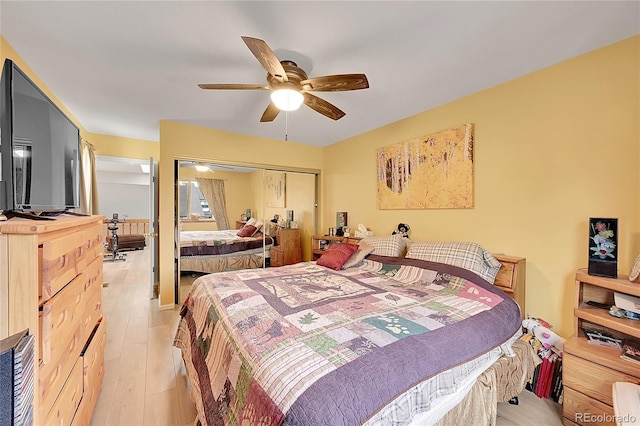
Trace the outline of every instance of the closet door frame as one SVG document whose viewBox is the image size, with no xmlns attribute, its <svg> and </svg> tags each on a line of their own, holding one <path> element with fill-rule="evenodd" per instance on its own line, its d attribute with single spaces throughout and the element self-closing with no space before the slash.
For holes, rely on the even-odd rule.
<svg viewBox="0 0 640 426">
<path fill-rule="evenodd" d="M 321 184 L 321 171 L 317 169 L 311 169 L 261 164 L 234 162 L 212 159 L 185 157 L 175 157 L 174 160 L 174 303 L 179 304 L 179 291 L 181 270 L 180 269 L 180 224 L 179 197 L 180 175 L 180 162 L 186 161 L 221 166 L 249 168 L 259 171 L 265 172 L 270 171 L 275 172 L 298 173 L 314 175 L 314 200 L 312 208 L 313 216 L 312 224 L 313 228 L 312 235 L 316 234 L 318 229 L 320 212 L 319 207 Z M 260 217 L 264 218 L 265 210 L 264 201 L 261 207 Z M 230 224 L 235 223 L 235 218 L 229 217 Z M 265 267 L 266 257 L 263 263 L 263 268 Z"/>
</svg>

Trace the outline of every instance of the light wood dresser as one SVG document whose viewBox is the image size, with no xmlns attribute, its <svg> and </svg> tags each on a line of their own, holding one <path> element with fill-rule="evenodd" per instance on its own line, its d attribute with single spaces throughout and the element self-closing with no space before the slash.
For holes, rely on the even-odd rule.
<svg viewBox="0 0 640 426">
<path fill-rule="evenodd" d="M 301 238 L 301 233 L 300 229 L 286 228 L 282 228 L 278 230 L 276 237 L 278 244 L 270 249 L 270 264 L 275 267 L 297 263 L 302 261 Z"/>
<path fill-rule="evenodd" d="M 616 425 L 616 419 L 613 407 L 612 387 L 614 382 L 628 382 L 640 384 L 640 365 L 620 358 L 622 350 L 588 343 L 583 330 L 585 326 L 591 328 L 596 327 L 611 334 L 615 334 L 625 338 L 640 339 L 640 321 L 626 318 L 618 318 L 610 315 L 607 309 L 586 305 L 587 300 L 613 306 L 615 292 L 640 297 L 640 284 L 630 282 L 627 276 L 620 275 L 616 279 L 589 275 L 586 270 L 579 270 L 576 274 L 576 289 L 574 311 L 574 335 L 564 344 L 563 369 L 564 399 L 563 404 L 563 421 L 565 425 L 585 424 L 594 425 Z"/>
<path fill-rule="evenodd" d="M 106 340 L 106 323 L 102 315 L 103 251 L 103 216 L 91 216 L 81 217 L 62 215 L 51 221 L 36 221 L 16 218 L 0 223 L 0 339 L 28 328 L 36 339 L 36 354 L 34 414 L 34 425 L 88 425 L 100 390 L 104 373 L 103 363 Z"/>
</svg>

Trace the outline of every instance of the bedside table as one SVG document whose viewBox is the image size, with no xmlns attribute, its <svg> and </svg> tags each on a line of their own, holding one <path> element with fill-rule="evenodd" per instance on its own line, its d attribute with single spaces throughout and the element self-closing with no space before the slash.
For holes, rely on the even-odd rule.
<svg viewBox="0 0 640 426">
<path fill-rule="evenodd" d="M 301 233 L 300 229 L 286 228 L 282 228 L 277 231 L 276 237 L 278 245 L 274 246 L 270 249 L 270 264 L 275 267 L 297 263 L 302 261 L 301 241 Z"/>
<path fill-rule="evenodd" d="M 591 423 L 590 419 L 603 418 L 611 420 L 607 424 L 612 423 L 615 414 L 612 387 L 617 382 L 640 383 L 640 364 L 621 359 L 622 350 L 588 342 L 583 330 L 584 326 L 605 330 L 625 338 L 640 339 L 640 321 L 612 316 L 607 309 L 586 305 L 587 301 L 599 302 L 609 306 L 614 304 L 614 292 L 640 297 L 640 285 L 630 282 L 626 276 L 621 275 L 617 278 L 609 278 L 589 275 L 585 270 L 579 270 L 576 274 L 576 290 L 574 302 L 574 335 L 564 344 L 563 369 L 563 381 L 564 389 L 563 412 L 565 424 L 586 424 Z"/>
<path fill-rule="evenodd" d="M 317 260 L 325 252 L 326 248 L 329 244 L 336 243 L 343 243 L 358 244 L 362 238 L 356 237 L 332 236 L 315 235 L 311 237 L 312 260 Z"/>
</svg>

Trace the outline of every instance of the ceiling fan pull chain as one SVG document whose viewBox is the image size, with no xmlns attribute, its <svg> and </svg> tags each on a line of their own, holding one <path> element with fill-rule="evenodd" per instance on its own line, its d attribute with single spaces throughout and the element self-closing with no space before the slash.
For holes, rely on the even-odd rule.
<svg viewBox="0 0 640 426">
<path fill-rule="evenodd" d="M 288 141 L 288 111 L 285 111 L 285 141 Z"/>
</svg>

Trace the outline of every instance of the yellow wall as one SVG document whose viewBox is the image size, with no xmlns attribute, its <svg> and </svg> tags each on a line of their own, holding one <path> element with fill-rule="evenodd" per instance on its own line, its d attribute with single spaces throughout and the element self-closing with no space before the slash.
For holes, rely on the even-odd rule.
<svg viewBox="0 0 640 426">
<path fill-rule="evenodd" d="M 285 173 L 285 208 L 265 207 L 263 190 L 264 186 L 264 177 L 262 172 L 255 172 L 254 189 L 256 193 L 255 205 L 260 213 L 256 217 L 271 221 L 276 213 L 286 222 L 286 214 L 287 210 L 293 210 L 294 214 L 294 219 L 301 231 L 301 240 L 302 256 L 303 260 L 311 260 L 311 237 L 315 232 L 315 193 L 316 181 L 315 174 L 308 173 L 288 172 Z"/>
<path fill-rule="evenodd" d="M 323 229 L 335 222 L 336 211 L 348 211 L 350 225 L 365 224 L 377 234 L 389 234 L 401 221 L 410 225 L 412 239 L 421 241 L 464 240 L 476 241 L 490 250 L 527 258 L 527 311 L 555 324 L 557 332 L 567 337 L 572 333 L 573 319 L 574 276 L 576 269 L 588 266 L 588 217 L 619 217 L 619 272 L 627 275 L 633 259 L 640 253 L 640 134 L 639 130 L 640 68 L 640 37 L 634 37 L 392 124 L 327 147 L 323 169 Z M 376 206 L 376 148 L 461 125 L 475 122 L 475 208 L 464 210 L 378 210 Z"/>
<path fill-rule="evenodd" d="M 238 172 L 230 172 L 217 170 L 205 172 L 199 172 L 192 168 L 180 168 L 180 180 L 194 180 L 199 177 L 201 178 L 222 179 L 225 181 L 226 208 L 230 227 L 234 230 L 237 220 L 240 220 L 240 214 L 249 206 L 254 202 L 254 192 L 250 189 L 252 173 Z M 209 221 L 205 221 L 187 222 L 183 222 L 182 230 L 217 230 L 218 228 L 215 222 Z"/>
<path fill-rule="evenodd" d="M 85 138 L 89 142 L 94 146 L 96 155 L 118 157 L 132 158 L 136 159 L 147 160 L 152 156 L 155 161 L 159 161 L 160 146 L 158 142 L 115 136 L 92 133 L 88 133 Z"/>
<path fill-rule="evenodd" d="M 319 171 L 322 165 L 322 148 L 295 143 L 256 137 L 166 121 L 160 121 L 160 156 L 162 160 L 159 164 L 159 206 L 160 306 L 173 306 L 174 300 L 174 201 L 174 159 L 197 160 L 214 163 L 235 163 L 261 168 L 265 166 L 295 171 L 300 170 Z"/>
</svg>

